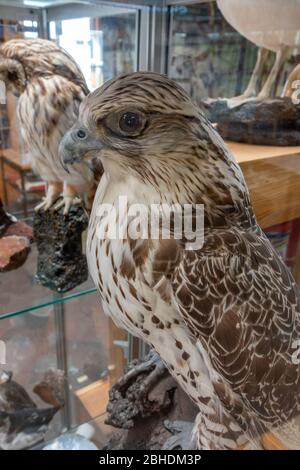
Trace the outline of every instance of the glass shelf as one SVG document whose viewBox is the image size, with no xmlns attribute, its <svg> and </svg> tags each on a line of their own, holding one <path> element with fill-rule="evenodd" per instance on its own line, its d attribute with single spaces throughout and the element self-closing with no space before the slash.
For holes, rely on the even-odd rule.
<svg viewBox="0 0 300 470">
<path fill-rule="evenodd" d="M 33 244 L 26 262 L 18 269 L 0 274 L 0 339 L 5 348 L 5 357 L 0 359 L 3 369 L 13 373 L 13 379 L 25 389 L 39 409 L 46 406 L 34 392 L 35 385 L 43 381 L 44 373 L 53 368 L 63 370 L 66 378 L 64 397 L 64 407 L 53 417 L 45 438 L 46 443 L 62 433 L 75 430 L 80 425 L 94 421 L 95 444 L 99 447 L 104 444 L 109 429 L 103 422 L 110 388 L 123 372 L 127 363 L 129 342 L 127 333 L 118 329 L 108 317 L 104 314 L 99 296 L 90 279 L 73 290 L 65 294 L 58 294 L 36 283 L 35 277 L 37 254 L 36 244 Z"/>
<path fill-rule="evenodd" d="M 36 245 L 33 244 L 26 262 L 19 268 L 15 270 L 0 274 L 0 320 L 31 312 L 39 309 L 71 300 L 85 295 L 94 294 L 96 290 L 91 279 L 89 279 L 84 283 L 78 286 L 74 289 L 66 293 L 62 294 L 57 293 L 37 283 L 35 279 L 35 274 L 37 259 L 37 252 Z"/>
</svg>

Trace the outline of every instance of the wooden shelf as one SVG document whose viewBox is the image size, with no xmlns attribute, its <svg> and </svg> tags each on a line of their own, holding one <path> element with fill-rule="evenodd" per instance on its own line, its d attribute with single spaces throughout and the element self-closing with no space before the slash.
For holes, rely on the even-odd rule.
<svg viewBox="0 0 300 470">
<path fill-rule="evenodd" d="M 19 171 L 27 172 L 32 170 L 32 167 L 27 157 L 23 159 L 21 155 L 19 150 L 15 150 L 15 149 L 10 148 L 8 149 L 4 149 L 0 150 L 0 158 L 4 158 L 4 160 L 8 162 L 13 168 L 14 166 L 16 170 Z"/>
<path fill-rule="evenodd" d="M 99 380 L 75 392 L 75 394 L 81 405 L 83 409 L 81 412 L 84 418 L 92 419 L 97 417 L 105 413 L 108 400 L 108 394 L 111 383 L 110 385 L 109 379 L 105 381 Z"/>
<path fill-rule="evenodd" d="M 235 156 L 243 171 L 250 193 L 252 202 L 258 221 L 263 229 L 275 225 L 300 217 L 300 147 L 281 147 L 263 146 L 244 144 L 233 142 L 227 142 L 227 144 Z"/>
</svg>

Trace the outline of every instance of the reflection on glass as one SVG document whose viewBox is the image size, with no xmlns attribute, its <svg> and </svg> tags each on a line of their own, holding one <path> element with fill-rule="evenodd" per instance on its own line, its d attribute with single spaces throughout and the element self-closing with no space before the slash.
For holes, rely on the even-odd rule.
<svg viewBox="0 0 300 470">
<path fill-rule="evenodd" d="M 177 81 L 198 102 L 204 98 L 229 97 L 239 95 L 246 87 L 250 78 L 256 61 L 257 47 L 245 39 L 226 22 L 215 2 L 206 2 L 193 5 L 172 7 L 171 14 L 171 25 L 169 67 L 168 75 Z"/>
<path fill-rule="evenodd" d="M 135 71 L 136 67 L 136 12 L 130 12 L 114 15 L 112 7 L 112 14 L 109 16 L 91 18 L 87 17 L 50 22 L 50 38 L 54 40 L 72 55 L 81 68 L 85 76 L 88 86 L 92 90 L 100 86 L 107 80 L 118 74 Z"/>
<path fill-rule="evenodd" d="M 49 26 L 50 39 L 54 40 L 71 54 L 78 63 L 86 78 L 89 89 L 93 90 L 112 77 L 122 73 L 135 71 L 137 66 L 137 14 L 134 9 L 126 8 L 106 7 L 104 13 L 101 6 L 91 9 L 86 8 L 86 17 L 69 18 L 50 21 Z M 17 98 L 8 92 L 5 104 L 0 104 L 0 148 L 5 158 L 1 160 L 0 189 L 0 196 L 9 212 L 18 215 L 27 216 L 44 194 L 45 185 L 41 178 L 31 171 L 30 156 L 22 143 L 16 112 Z M 34 19 L 24 19 L 23 21 L 7 20 L 0 20 L 0 43 L 16 38 L 26 38 L 30 39 L 38 37 L 38 22 Z M 20 191 L 24 180 L 25 192 Z"/>
<path fill-rule="evenodd" d="M 171 24 L 168 67 L 168 75 L 179 83 L 198 104 L 206 98 L 228 98 L 241 94 L 247 86 L 256 62 L 258 48 L 229 25 L 218 8 L 217 2 L 212 1 L 189 5 L 179 5 L 171 8 Z M 298 201 L 299 183 L 299 147 L 260 146 L 236 142 L 227 142 L 241 167 L 248 185 L 256 215 L 260 224 L 274 246 L 293 273 L 297 281 L 300 282 L 300 250 L 300 207 Z M 287 77 L 297 61 L 297 56 L 290 55 L 275 82 L 274 96 L 280 96 Z M 264 83 L 276 58 L 274 53 L 264 61 L 260 85 Z"/>
<path fill-rule="evenodd" d="M 98 447 L 103 446 L 107 440 L 110 428 L 104 425 L 104 415 L 108 399 L 108 392 L 111 386 L 122 373 L 126 363 L 125 357 L 122 349 L 115 345 L 116 340 L 127 340 L 127 335 L 115 327 L 109 318 L 103 314 L 99 300 L 98 295 L 91 295 L 72 300 L 60 305 L 53 305 L 12 318 L 1 321 L 1 339 L 6 347 L 5 370 L 13 373 L 13 380 L 23 387 L 40 410 L 48 406 L 33 390 L 36 384 L 43 382 L 45 372 L 52 368 L 64 370 L 67 379 L 64 394 L 64 406 L 54 417 L 49 424 L 49 428 L 46 434 L 47 441 L 67 430 L 77 428 L 79 425 L 93 421 L 92 439 Z"/>
</svg>

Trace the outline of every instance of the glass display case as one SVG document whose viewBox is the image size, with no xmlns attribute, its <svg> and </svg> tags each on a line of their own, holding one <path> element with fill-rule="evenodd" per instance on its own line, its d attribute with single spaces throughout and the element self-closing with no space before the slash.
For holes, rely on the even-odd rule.
<svg viewBox="0 0 300 470">
<path fill-rule="evenodd" d="M 165 72 L 183 87 L 200 106 L 206 99 L 227 98 L 238 96 L 246 89 L 256 64 L 259 47 L 240 33 L 225 18 L 216 1 L 169 1 L 168 46 Z M 299 280 L 299 241 L 300 207 L 298 203 L 299 178 L 298 171 L 300 146 L 277 146 L 274 138 L 274 145 L 252 145 L 247 143 L 235 142 L 226 140 L 241 167 L 247 182 L 258 221 L 287 264 L 292 270 L 297 281 Z M 299 60 L 299 47 L 296 39 L 295 46 L 282 64 L 273 84 L 271 96 L 283 96 L 285 82 Z M 275 53 L 271 52 L 264 59 L 260 73 L 260 84 L 265 82 L 275 60 Z M 274 26 L 265 20 L 268 35 Z"/>
<path fill-rule="evenodd" d="M 94 287 L 90 280 L 64 295 L 55 293 L 35 282 L 34 275 L 36 268 L 36 248 L 34 244 L 26 261 L 20 268 L 0 275 L 0 303 L 1 307 L 0 320 L 1 343 L 4 347 L 2 353 L 1 362 L 3 369 L 13 372 L 13 380 L 22 385 L 37 405 L 41 406 L 43 402 L 33 391 L 34 387 L 43 380 L 45 373 L 51 369 L 63 370 L 66 377 L 64 396 L 64 407 L 55 417 L 47 434 L 47 440 L 69 430 L 73 430 L 82 424 L 91 422 L 93 441 L 99 447 L 104 445 L 111 429 L 104 424 L 104 418 L 109 388 L 122 374 L 132 351 L 127 333 L 116 328 L 109 318 L 105 316 Z"/>
<path fill-rule="evenodd" d="M 57 436 L 70 430 L 75 434 L 82 424 L 87 425 L 89 438 L 99 448 L 104 446 L 110 434 L 110 427 L 104 424 L 109 389 L 123 373 L 129 360 L 137 356 L 139 346 L 126 332 L 117 328 L 109 318 L 104 315 L 95 287 L 90 279 L 76 288 L 64 294 L 59 294 L 39 284 L 35 277 L 37 262 L 37 245 L 33 243 L 25 263 L 16 269 L 6 272 L 0 272 L 0 336 L 1 368 L 13 374 L 12 380 L 22 386 L 39 409 L 46 406 L 40 397 L 34 392 L 36 385 L 42 382 L 46 372 L 50 370 L 63 370 L 66 379 L 63 396 L 64 407 L 54 417 L 44 440 L 33 437 L 28 447 L 40 448 Z M 19 38 L 48 37 L 67 50 L 75 59 L 84 73 L 88 86 L 91 91 L 116 74 L 137 71 L 138 59 L 139 8 L 104 4 L 61 2 L 44 2 L 47 9 L 40 5 L 27 7 L 19 2 L 0 2 L 1 42 Z M 32 169 L 28 152 L 23 143 L 16 113 L 17 97 L 7 92 L 6 102 L 1 105 L 1 171 L 0 194 L 6 210 L 28 225 L 32 226 L 33 209 L 45 190 L 45 185 Z M 28 448 L 27 442 L 19 445 Z"/>
<path fill-rule="evenodd" d="M 182 86 L 198 105 L 204 107 L 207 99 L 239 97 L 246 88 L 257 65 L 258 45 L 243 35 L 226 20 L 216 1 L 155 0 L 89 1 L 11 1 L 0 0 L 0 42 L 15 38 L 48 38 L 69 52 L 80 66 L 90 90 L 94 90 L 107 80 L 120 74 L 144 69 L 166 74 Z M 92 424 L 91 439 L 98 448 L 104 447 L 112 430 L 104 422 L 109 389 L 123 373 L 129 360 L 142 356 L 143 346 L 124 331 L 117 328 L 109 318 L 104 315 L 98 295 L 91 279 L 66 294 L 58 294 L 38 284 L 35 279 L 37 250 L 34 242 L 25 263 L 16 269 L 0 274 L 0 347 L 3 368 L 12 371 L 14 380 L 23 386 L 37 405 L 41 407 L 41 401 L 33 392 L 35 385 L 43 380 L 44 374 L 51 368 L 63 370 L 66 378 L 63 409 L 56 414 L 46 436 L 46 442 L 69 430 L 75 430 L 84 423 Z M 300 145 L 263 145 L 225 139 L 241 167 L 250 191 L 252 203 L 259 223 L 300 284 Z M 45 184 L 32 170 L 28 153 L 23 144 L 16 115 L 16 97 L 8 92 L 6 102 L 0 105 L 0 196 L 7 211 L 32 225 L 33 209 L 45 191 Z M 272 85 L 271 96 L 282 96 L 285 84 L 291 72 L 299 61 L 299 44 L 294 44 L 291 53 L 281 65 Z M 275 60 L 274 50 L 260 65 L 259 86 L 267 80 Z"/>
</svg>

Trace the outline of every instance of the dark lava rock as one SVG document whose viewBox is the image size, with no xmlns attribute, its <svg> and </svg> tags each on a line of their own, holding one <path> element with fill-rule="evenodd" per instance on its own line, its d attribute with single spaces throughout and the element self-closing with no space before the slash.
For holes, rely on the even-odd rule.
<svg viewBox="0 0 300 470">
<path fill-rule="evenodd" d="M 287 146 L 296 146 L 300 145 L 300 105 L 295 105 L 290 98 L 275 98 L 273 99 L 259 100 L 257 99 L 246 101 L 232 108 L 228 107 L 227 100 L 208 100 L 205 104 L 205 106 L 208 117 L 212 122 L 217 123 L 217 130 L 224 139 L 239 142 L 262 145 Z"/>
<path fill-rule="evenodd" d="M 39 283 L 57 292 L 67 292 L 87 280 L 88 276 L 88 269 L 85 255 L 83 253 L 82 233 L 87 229 L 88 223 L 88 217 L 82 206 L 73 205 L 66 216 L 63 213 L 63 208 L 59 211 L 48 210 L 36 213 L 34 219 L 34 237 L 37 244 L 38 252 L 37 272 L 36 277 Z"/>
<path fill-rule="evenodd" d="M 23 265 L 27 258 L 28 254 L 30 250 L 30 244 L 27 238 L 13 235 L 14 236 L 7 236 L 0 238 L 0 272 L 10 271 L 11 270 L 16 269 L 22 265 Z"/>
<path fill-rule="evenodd" d="M 107 415 L 106 424 L 123 429 L 114 432 L 104 450 L 153 450 L 162 449 L 168 439 L 170 439 L 173 433 L 166 422 L 188 421 L 193 424 L 198 411 L 196 406 L 185 393 L 165 367 L 152 381 L 153 367 L 148 360 L 151 354 L 142 361 L 134 360 L 129 366 L 129 371 L 114 384 L 109 393 L 109 402 L 107 408 Z M 148 391 L 147 386 L 151 380 L 152 384 Z M 146 365 L 146 369 L 140 367 Z"/>
</svg>

